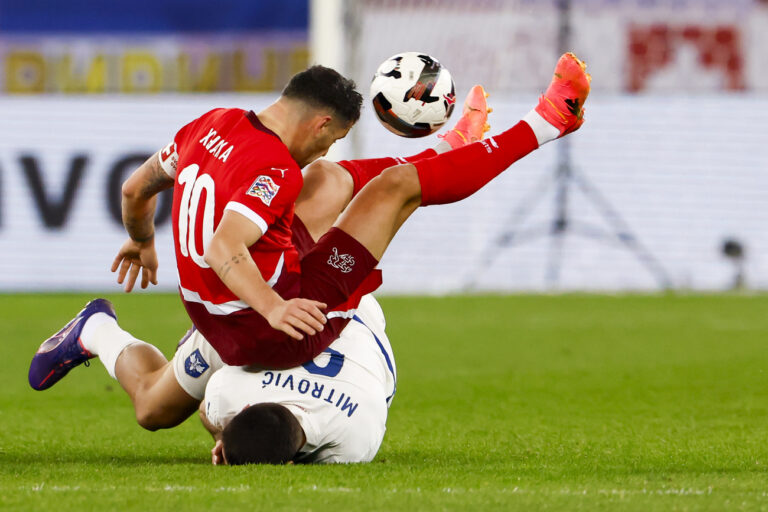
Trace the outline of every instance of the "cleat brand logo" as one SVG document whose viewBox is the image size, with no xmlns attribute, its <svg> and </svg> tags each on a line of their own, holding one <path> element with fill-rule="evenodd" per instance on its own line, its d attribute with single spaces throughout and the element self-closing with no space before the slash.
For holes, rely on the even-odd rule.
<svg viewBox="0 0 768 512">
<path fill-rule="evenodd" d="M 579 104 L 579 99 L 577 98 L 575 99 L 565 99 L 565 102 L 567 106 L 570 113 L 577 116 L 580 109 Z"/>
<path fill-rule="evenodd" d="M 185 372 L 192 377 L 197 378 L 201 376 L 209 367 L 209 365 L 202 356 L 198 348 L 185 360 Z"/>
<path fill-rule="evenodd" d="M 332 250 L 333 254 L 329 258 L 327 263 L 331 266 L 338 269 L 343 273 L 347 273 L 351 272 L 355 262 L 354 258 L 350 254 L 345 254 L 339 255 L 338 250 L 335 246 Z"/>
</svg>

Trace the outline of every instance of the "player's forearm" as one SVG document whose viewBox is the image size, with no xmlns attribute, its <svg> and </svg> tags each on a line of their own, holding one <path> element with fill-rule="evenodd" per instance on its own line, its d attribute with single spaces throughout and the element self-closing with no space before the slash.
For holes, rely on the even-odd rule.
<svg viewBox="0 0 768 512">
<path fill-rule="evenodd" d="M 214 237 L 205 253 L 205 260 L 217 274 L 224 284 L 236 295 L 253 309 L 263 316 L 283 302 L 282 298 L 266 283 L 244 244 L 235 242 L 230 242 Z"/>
<path fill-rule="evenodd" d="M 157 200 L 156 195 L 148 199 L 137 197 L 127 196 L 125 193 L 122 200 L 122 218 L 124 226 L 131 239 L 137 242 L 145 242 L 151 240 L 154 235 L 154 219 Z"/>
<path fill-rule="evenodd" d="M 158 193 L 173 186 L 174 181 L 160 166 L 158 155 L 155 154 L 142 164 L 125 182 L 122 187 L 122 215 L 123 223 L 130 237 L 137 242 L 145 242 L 151 240 L 154 235 L 154 218 Z"/>
<path fill-rule="evenodd" d="M 198 412 L 199 412 L 199 417 L 203 426 L 212 436 L 215 441 L 221 439 L 221 430 L 212 424 L 208 418 L 204 409 L 206 401 L 204 399 L 200 404 Z"/>
</svg>

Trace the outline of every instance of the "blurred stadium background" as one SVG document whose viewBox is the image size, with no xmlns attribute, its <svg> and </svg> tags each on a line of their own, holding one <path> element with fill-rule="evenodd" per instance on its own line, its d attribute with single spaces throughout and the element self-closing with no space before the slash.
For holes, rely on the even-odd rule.
<svg viewBox="0 0 768 512">
<path fill-rule="evenodd" d="M 95 4 L 85 0 L 0 0 L 0 291 L 51 290 L 116 290 L 109 266 L 125 235 L 119 220 L 119 184 L 142 160 L 167 143 L 179 127 L 212 107 L 233 106 L 257 110 L 269 104 L 292 74 L 315 62 L 330 65 L 355 78 L 364 94 L 377 64 L 394 53 L 415 50 L 434 55 L 452 72 L 460 98 L 476 82 L 490 90 L 492 134 L 512 125 L 533 106 L 564 46 L 587 61 L 594 80 L 584 128 L 568 140 L 546 146 L 514 167 L 474 197 L 459 204 L 420 211 L 398 237 L 382 264 L 386 274 L 384 291 L 392 293 L 447 293 L 471 290 L 518 291 L 580 290 L 603 291 L 676 289 L 709 291 L 735 288 L 768 289 L 768 130 L 764 117 L 768 104 L 768 2 L 753 0 L 285 0 L 274 2 L 247 0 L 132 0 Z M 411 155 L 433 144 L 436 139 L 405 140 L 382 129 L 367 106 L 360 123 L 331 156 L 339 158 Z M 172 291 L 176 284 L 167 198 L 157 214 L 161 289 Z"/>
</svg>

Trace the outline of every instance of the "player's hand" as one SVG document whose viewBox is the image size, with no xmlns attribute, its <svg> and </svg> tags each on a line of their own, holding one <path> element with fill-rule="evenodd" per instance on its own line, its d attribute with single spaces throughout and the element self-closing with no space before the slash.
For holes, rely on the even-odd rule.
<svg viewBox="0 0 768 512">
<path fill-rule="evenodd" d="M 227 465 L 223 455 L 223 445 L 222 440 L 218 439 L 211 451 L 212 459 L 212 465 Z"/>
<path fill-rule="evenodd" d="M 283 332 L 295 339 L 300 340 L 303 338 L 303 333 L 310 335 L 310 336 L 322 331 L 327 320 L 323 311 L 328 305 L 311 299 L 296 298 L 287 301 L 283 301 L 269 312 L 266 317 L 271 326 L 275 329 Z"/>
<path fill-rule="evenodd" d="M 146 288 L 150 282 L 157 286 L 157 276 L 158 260 L 154 245 L 154 238 L 144 242 L 137 242 L 131 239 L 127 240 L 120 249 L 112 264 L 111 271 L 114 272 L 119 269 L 117 281 L 120 285 L 124 283 L 124 289 L 126 293 L 131 292 L 135 284 L 140 271 L 141 273 L 141 288 Z"/>
</svg>

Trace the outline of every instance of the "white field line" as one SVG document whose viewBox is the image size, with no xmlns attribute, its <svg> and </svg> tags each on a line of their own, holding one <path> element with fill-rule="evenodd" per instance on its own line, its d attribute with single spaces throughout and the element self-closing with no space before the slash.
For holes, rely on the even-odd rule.
<svg viewBox="0 0 768 512">
<path fill-rule="evenodd" d="M 705 488 L 652 488 L 630 489 L 613 488 L 609 489 L 567 488 L 552 491 L 537 489 L 527 489 L 516 486 L 490 491 L 496 494 L 541 495 L 546 496 L 558 495 L 569 496 L 616 496 L 620 497 L 656 495 L 695 496 L 705 496 L 721 494 L 768 498 L 768 491 L 741 492 L 719 491 L 710 486 Z M 242 484 L 238 486 L 227 486 L 212 488 L 193 485 L 179 485 L 149 486 L 135 489 L 148 492 L 192 493 L 209 492 L 240 493 L 264 490 L 262 488 Z M 109 486 L 96 488 L 90 487 L 59 485 L 48 485 L 44 482 L 39 484 L 20 486 L 16 489 L 20 491 L 43 492 L 102 492 L 118 490 L 118 486 Z M 369 489 L 341 487 L 325 487 L 311 484 L 311 486 L 286 488 L 283 492 L 300 492 L 337 494 L 368 493 Z M 448 494 L 472 494 L 489 492 L 489 490 L 480 490 L 472 488 L 459 488 L 445 487 L 437 491 Z M 413 488 L 394 487 L 383 491 L 393 494 L 418 494 L 432 492 L 418 487 Z"/>
</svg>

